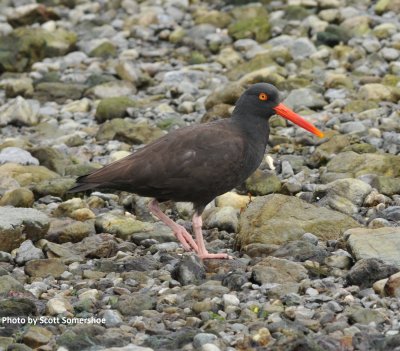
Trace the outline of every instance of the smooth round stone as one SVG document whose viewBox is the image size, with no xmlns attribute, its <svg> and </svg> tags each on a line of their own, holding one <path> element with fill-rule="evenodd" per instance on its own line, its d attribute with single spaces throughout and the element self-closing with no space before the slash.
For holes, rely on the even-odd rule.
<svg viewBox="0 0 400 351">
<path fill-rule="evenodd" d="M 319 240 L 317 236 L 311 233 L 304 233 L 302 236 L 302 240 L 308 241 L 309 242 L 315 245 L 317 245 Z"/>
<path fill-rule="evenodd" d="M 400 54 L 398 50 L 391 48 L 383 48 L 381 51 L 381 53 L 382 57 L 388 61 L 392 61 L 396 60 L 399 56 L 399 54 Z"/>
<path fill-rule="evenodd" d="M 27 151 L 17 147 L 7 147 L 0 151 L 0 164 L 9 163 L 15 163 L 25 165 L 39 165 L 39 160 L 34 157 Z"/>
<path fill-rule="evenodd" d="M 240 301 L 237 296 L 236 296 L 232 294 L 224 294 L 223 297 L 224 306 L 226 307 L 229 306 L 238 306 L 240 303 Z"/>
<path fill-rule="evenodd" d="M 123 320 L 121 314 L 116 310 L 105 310 L 102 316 L 105 320 L 105 325 L 107 328 L 118 327 L 123 323 Z"/>
<path fill-rule="evenodd" d="M 208 344 L 213 343 L 216 339 L 217 341 L 217 336 L 215 334 L 207 333 L 200 333 L 196 335 L 195 335 L 193 339 L 193 345 L 195 348 L 199 348 L 206 344 Z"/>
</svg>

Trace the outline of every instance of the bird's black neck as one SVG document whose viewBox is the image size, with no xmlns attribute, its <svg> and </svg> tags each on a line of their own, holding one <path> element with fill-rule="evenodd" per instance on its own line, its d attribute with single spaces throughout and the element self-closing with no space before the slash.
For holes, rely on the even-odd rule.
<svg viewBox="0 0 400 351">
<path fill-rule="evenodd" d="M 243 132 L 247 138 L 250 143 L 256 143 L 263 146 L 264 150 L 268 140 L 269 128 L 269 123 L 267 118 L 259 114 L 249 114 L 249 112 L 239 110 L 236 108 L 231 118 L 233 124 L 239 127 Z"/>
</svg>

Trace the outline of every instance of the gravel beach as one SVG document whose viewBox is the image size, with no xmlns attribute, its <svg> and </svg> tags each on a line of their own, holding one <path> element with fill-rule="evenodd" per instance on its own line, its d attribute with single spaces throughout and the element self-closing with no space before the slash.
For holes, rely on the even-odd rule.
<svg viewBox="0 0 400 351">
<path fill-rule="evenodd" d="M 247 350 L 308 351 L 400 351 L 400 0 L 264 0 L 256 2 L 241 0 L 0 0 L 0 351 L 98 351 L 224 351 Z M 276 115 L 270 119 L 270 136 L 265 158 L 258 170 L 240 186 L 216 198 L 203 213 L 205 241 L 210 252 L 227 252 L 234 260 L 201 260 L 182 249 L 169 229 L 146 210 L 150 199 L 127 193 L 92 192 L 68 194 L 77 177 L 121 158 L 177 128 L 229 117 L 238 98 L 251 83 L 268 82 L 280 89 L 284 103 L 326 133 L 322 140 Z M 163 203 L 163 211 L 190 231 L 193 208 L 190 203 Z"/>
</svg>

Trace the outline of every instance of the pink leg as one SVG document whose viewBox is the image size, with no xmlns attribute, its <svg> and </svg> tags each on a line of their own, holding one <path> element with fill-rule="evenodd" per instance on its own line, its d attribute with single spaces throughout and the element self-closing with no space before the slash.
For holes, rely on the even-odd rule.
<svg viewBox="0 0 400 351">
<path fill-rule="evenodd" d="M 202 259 L 213 259 L 211 258 L 220 259 L 232 259 L 232 257 L 225 253 L 218 253 L 216 254 L 208 253 L 207 249 L 206 249 L 203 237 L 202 230 L 202 219 L 201 215 L 198 215 L 197 212 L 193 215 L 192 221 L 193 225 L 193 230 L 195 234 L 197 244 L 198 248 L 197 255 Z"/>
<path fill-rule="evenodd" d="M 185 250 L 198 252 L 198 247 L 190 234 L 186 230 L 184 227 L 176 223 L 163 213 L 159 207 L 159 203 L 155 198 L 149 203 L 148 207 L 151 212 L 173 231 L 174 234 Z"/>
</svg>

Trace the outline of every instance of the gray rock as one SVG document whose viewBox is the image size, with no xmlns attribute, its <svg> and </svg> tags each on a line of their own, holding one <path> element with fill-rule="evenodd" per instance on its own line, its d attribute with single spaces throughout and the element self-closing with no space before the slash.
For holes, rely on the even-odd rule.
<svg viewBox="0 0 400 351">
<path fill-rule="evenodd" d="M 327 266 L 335 268 L 344 269 L 349 269 L 352 263 L 352 261 L 351 257 L 339 255 L 332 255 L 328 257 L 327 257 L 324 262 Z"/>
<path fill-rule="evenodd" d="M 225 230 L 229 232 L 237 232 L 239 220 L 239 210 L 229 206 L 220 208 L 218 207 L 205 211 L 203 215 L 204 219 L 204 224 L 206 228 L 217 228 L 221 230 Z"/>
<path fill-rule="evenodd" d="M 388 207 L 382 211 L 382 214 L 385 219 L 396 222 L 400 221 L 400 206 L 390 206 Z"/>
<path fill-rule="evenodd" d="M 25 125 L 30 126 L 35 125 L 39 122 L 38 115 L 39 110 L 40 106 L 37 100 L 26 100 L 20 96 L 19 96 L 0 107 L 0 126 L 3 126 L 9 124 Z"/>
<path fill-rule="evenodd" d="M 343 134 L 349 134 L 364 135 L 367 133 L 367 129 L 363 122 L 355 121 L 353 122 L 347 122 L 340 125 L 339 131 Z"/>
<path fill-rule="evenodd" d="M 353 203 L 358 206 L 362 205 L 367 195 L 371 192 L 372 188 L 370 185 L 360 180 L 351 178 L 345 179 L 339 179 L 331 183 L 327 184 L 327 193 L 329 197 L 334 195 L 346 198 Z"/>
<path fill-rule="evenodd" d="M 24 240 L 29 239 L 33 241 L 36 241 L 44 237 L 49 227 L 49 218 L 43 213 L 37 210 L 28 208 L 17 208 L 5 206 L 1 208 L 0 215 L 0 251 L 10 252 L 14 249 L 20 246 L 20 245 Z"/>
<path fill-rule="evenodd" d="M 295 240 L 283 245 L 277 250 L 271 254 L 275 257 L 291 259 L 295 261 L 303 262 L 307 260 L 315 261 L 320 263 L 324 262 L 325 258 L 329 255 L 326 250 L 307 241 Z"/>
<path fill-rule="evenodd" d="M 105 325 L 107 328 L 118 327 L 123 323 L 123 320 L 121 315 L 118 311 L 114 310 L 105 310 L 103 314 L 102 313 L 102 318 L 105 318 Z"/>
<path fill-rule="evenodd" d="M 10 291 L 25 292 L 24 286 L 18 281 L 14 278 L 9 275 L 1 275 L 0 278 L 0 295 L 2 296 L 6 296 Z"/>
<path fill-rule="evenodd" d="M 313 43 L 307 38 L 300 38 L 296 40 L 291 44 L 290 48 L 290 52 L 294 60 L 295 59 L 303 59 L 308 57 L 312 54 L 316 52 L 316 49 Z"/>
<path fill-rule="evenodd" d="M 347 241 L 352 253 L 357 260 L 373 258 L 378 259 L 390 264 L 400 267 L 400 228 L 396 227 L 384 227 L 375 229 L 360 228 L 350 229 L 345 232 L 344 236 L 348 238 Z"/>
<path fill-rule="evenodd" d="M 25 273 L 32 277 L 46 277 L 51 275 L 56 278 L 60 277 L 63 272 L 67 270 L 66 266 L 61 260 L 54 258 L 50 258 L 48 259 L 36 259 L 26 262 L 25 267 Z"/>
<path fill-rule="evenodd" d="M 351 269 L 346 276 L 347 283 L 350 285 L 358 285 L 362 289 L 372 287 L 372 284 L 378 280 L 386 278 L 399 271 L 398 267 L 394 265 L 388 264 L 383 261 L 379 259 L 373 258 L 366 258 L 358 261 Z"/>
<path fill-rule="evenodd" d="M 311 233 L 304 233 L 302 237 L 301 238 L 301 239 L 309 242 L 313 244 L 313 245 L 317 245 L 319 240 L 317 236 Z"/>
<path fill-rule="evenodd" d="M 120 347 L 102 348 L 102 351 L 154 351 L 154 349 L 152 348 L 139 346 L 132 344 L 128 344 L 128 345 Z"/>
<path fill-rule="evenodd" d="M 123 295 L 121 297 L 116 305 L 116 307 L 121 314 L 125 316 L 129 316 L 142 315 L 143 310 L 151 310 L 155 307 L 156 303 L 155 297 L 149 294 L 144 295 L 144 294 L 135 292 L 128 295 Z"/>
<path fill-rule="evenodd" d="M 388 61 L 392 61 L 397 60 L 400 54 L 398 50 L 391 48 L 384 48 L 380 51 L 382 56 L 382 57 Z"/>
<path fill-rule="evenodd" d="M 387 317 L 380 311 L 374 309 L 364 308 L 360 306 L 349 306 L 344 312 L 349 318 L 350 322 L 362 324 L 367 325 L 372 322 L 377 324 L 381 324 L 385 321 Z"/>
<path fill-rule="evenodd" d="M 294 173 L 293 169 L 289 161 L 284 160 L 281 165 L 282 169 L 281 174 L 282 174 L 282 178 L 286 179 L 287 178 L 291 177 L 295 174 Z"/>
<path fill-rule="evenodd" d="M 284 101 L 285 105 L 293 109 L 297 110 L 303 107 L 307 107 L 313 109 L 313 108 L 317 109 L 321 108 L 327 104 L 325 100 L 323 99 L 322 95 L 308 88 L 301 88 L 292 90 Z"/>
<path fill-rule="evenodd" d="M 261 284 L 282 284 L 290 282 L 295 283 L 299 282 L 303 279 L 308 278 L 307 271 L 301 264 L 284 259 L 277 258 L 273 257 L 267 257 L 252 267 L 252 278 L 256 283 Z"/>
<path fill-rule="evenodd" d="M 44 258 L 44 255 L 41 249 L 35 247 L 32 242 L 31 240 L 25 240 L 17 250 L 15 261 L 20 265 L 24 264 L 24 263 L 34 259 L 40 259 Z"/>
<path fill-rule="evenodd" d="M 218 339 L 218 338 L 215 334 L 207 333 L 198 333 L 193 339 L 193 345 L 196 349 L 200 348 L 204 345 L 210 343 L 212 343 Z"/>
<path fill-rule="evenodd" d="M 9 162 L 16 163 L 24 165 L 39 165 L 39 161 L 35 158 L 27 151 L 17 147 L 7 147 L 3 149 L 2 149 L 0 153 L 0 164 L 1 164 Z"/>
<path fill-rule="evenodd" d="M 136 91 L 136 87 L 132 83 L 125 81 L 118 81 L 114 80 L 116 81 L 112 81 L 97 85 L 91 88 L 86 91 L 85 96 L 94 98 L 99 99 L 104 99 L 113 97 L 130 96 L 135 95 Z"/>
<path fill-rule="evenodd" d="M 180 282 L 182 285 L 195 284 L 199 284 L 205 277 L 205 269 L 201 261 L 198 257 L 193 255 L 187 256 L 185 255 L 182 259 L 178 264 L 172 274 L 173 278 Z"/>
</svg>

